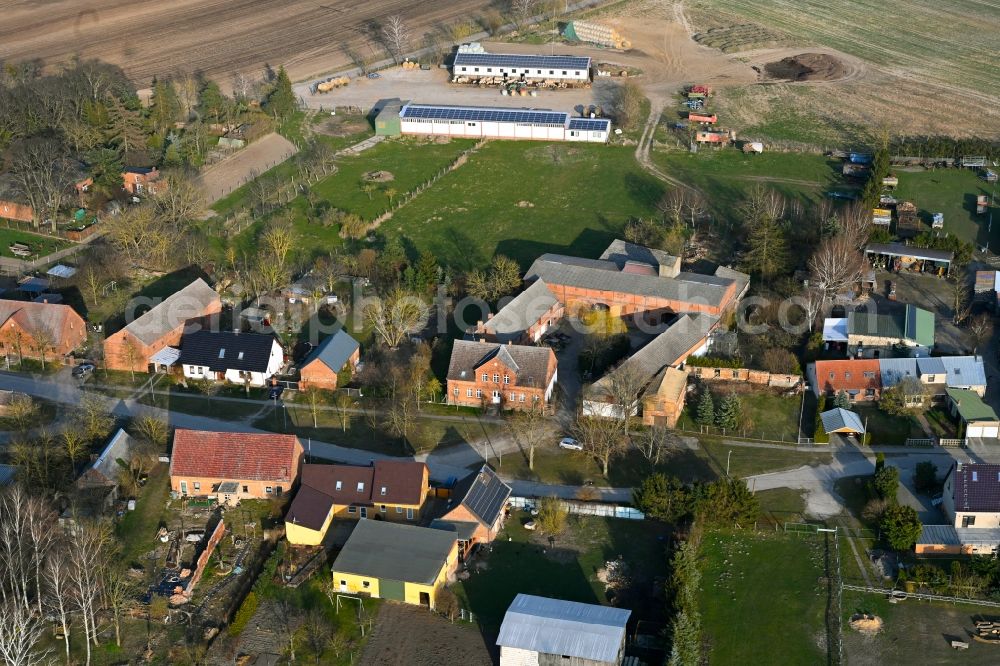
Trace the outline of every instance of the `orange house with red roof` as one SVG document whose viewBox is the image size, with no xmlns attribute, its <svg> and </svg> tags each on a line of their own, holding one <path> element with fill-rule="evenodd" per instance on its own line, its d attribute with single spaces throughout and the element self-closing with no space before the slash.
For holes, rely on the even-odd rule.
<svg viewBox="0 0 1000 666">
<path fill-rule="evenodd" d="M 852 402 L 874 401 L 879 399 L 882 386 L 879 359 L 849 359 L 847 360 L 817 360 L 814 365 L 814 375 L 811 379 L 816 393 L 833 396 L 844 390 Z"/>
<path fill-rule="evenodd" d="M 279 496 L 289 491 L 295 484 L 301 470 L 304 450 L 297 436 L 265 433 L 218 432 L 176 429 L 170 466 L 170 479 L 172 492 L 180 496 L 214 496 L 222 504 L 234 504 L 243 499 L 265 499 Z"/>
</svg>

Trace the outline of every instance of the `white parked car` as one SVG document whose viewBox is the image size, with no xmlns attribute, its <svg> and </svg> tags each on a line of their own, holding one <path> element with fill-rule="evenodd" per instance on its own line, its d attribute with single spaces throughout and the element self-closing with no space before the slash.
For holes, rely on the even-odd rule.
<svg viewBox="0 0 1000 666">
<path fill-rule="evenodd" d="M 571 450 L 582 451 L 583 447 L 577 440 L 571 437 L 564 437 L 559 443 L 559 447 L 565 449 Z"/>
</svg>

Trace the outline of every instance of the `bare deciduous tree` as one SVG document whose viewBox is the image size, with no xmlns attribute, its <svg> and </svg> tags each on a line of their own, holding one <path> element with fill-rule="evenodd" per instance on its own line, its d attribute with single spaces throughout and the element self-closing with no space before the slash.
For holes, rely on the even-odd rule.
<svg viewBox="0 0 1000 666">
<path fill-rule="evenodd" d="M 524 28 L 526 23 L 534 14 L 538 0 L 510 0 L 510 12 L 519 30 Z"/>
<path fill-rule="evenodd" d="M 641 433 L 638 437 L 633 439 L 633 443 L 637 449 L 649 463 L 652 468 L 659 464 L 668 446 L 668 433 L 663 427 L 652 427 Z"/>
<path fill-rule="evenodd" d="M 507 424 L 513 436 L 527 451 L 529 469 L 534 470 L 534 460 L 536 447 L 542 443 L 550 434 L 549 429 L 545 428 L 545 418 L 541 401 L 534 401 L 530 406 L 514 413 L 507 420 Z"/>
<path fill-rule="evenodd" d="M 425 323 L 429 310 L 427 305 L 418 297 L 398 287 L 385 296 L 370 303 L 363 310 L 364 317 L 373 328 L 377 335 L 387 347 L 394 349 L 405 339 L 408 332 Z"/>
<path fill-rule="evenodd" d="M 842 234 L 838 234 L 822 241 L 809 262 L 812 284 L 823 292 L 825 302 L 854 285 L 862 276 L 865 265 L 864 259 L 849 237 Z"/>
<path fill-rule="evenodd" d="M 49 663 L 49 651 L 41 647 L 46 628 L 44 620 L 16 602 L 5 601 L 0 604 L 0 659 L 8 666 L 34 666 Z"/>
<path fill-rule="evenodd" d="M 958 280 L 952 286 L 953 308 L 953 322 L 956 324 L 962 324 L 969 316 L 971 312 L 968 289 L 962 280 Z"/>
<path fill-rule="evenodd" d="M 69 619 L 71 607 L 72 591 L 72 581 L 70 575 L 69 555 L 66 551 L 66 543 L 60 540 L 55 542 L 45 562 L 43 573 L 45 585 L 44 603 L 54 617 L 62 632 L 67 665 L 71 662 L 70 649 L 70 624 Z"/>
<path fill-rule="evenodd" d="M 84 637 L 86 645 L 86 664 L 90 664 L 92 656 L 91 646 L 99 646 L 97 618 L 103 586 L 102 574 L 105 570 L 108 546 L 111 539 L 111 529 L 105 524 L 77 519 L 75 528 L 70 536 L 69 559 L 70 576 L 73 583 L 73 603 L 83 622 Z"/>
<path fill-rule="evenodd" d="M 387 18 L 381 30 L 381 35 L 385 43 L 386 48 L 395 62 L 399 63 L 408 46 L 410 39 L 409 29 L 402 17 L 397 14 Z"/>
<path fill-rule="evenodd" d="M 985 313 L 981 313 L 969 319 L 968 327 L 974 346 L 974 353 L 977 353 L 980 347 L 991 335 L 993 328 L 992 319 Z"/>
<path fill-rule="evenodd" d="M 351 410 L 354 404 L 353 399 L 345 392 L 339 392 L 335 395 L 334 402 L 342 428 L 345 433 L 347 429 L 350 425 L 351 417 Z"/>
<path fill-rule="evenodd" d="M 179 171 L 171 171 L 166 174 L 165 179 L 167 187 L 159 189 L 152 199 L 152 206 L 157 216 L 166 223 L 175 226 L 193 221 L 205 208 L 206 202 L 204 191 L 195 181 L 193 177 Z"/>
<path fill-rule="evenodd" d="M 622 452 L 625 447 L 625 440 L 621 435 L 621 429 L 618 421 L 599 417 L 580 417 L 574 425 L 573 432 L 582 445 L 585 451 L 592 455 L 601 465 L 604 476 L 608 474 L 611 460 Z"/>
</svg>

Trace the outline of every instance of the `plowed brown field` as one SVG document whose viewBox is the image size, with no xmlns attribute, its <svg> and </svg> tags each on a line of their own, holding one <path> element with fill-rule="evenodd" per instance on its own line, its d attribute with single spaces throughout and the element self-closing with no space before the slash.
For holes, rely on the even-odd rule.
<svg viewBox="0 0 1000 666">
<path fill-rule="evenodd" d="M 234 71 L 256 71 L 265 64 L 285 66 L 293 80 L 319 74 L 349 63 L 349 50 L 380 59 L 387 55 L 368 27 L 398 13 L 405 18 L 415 46 L 420 46 L 424 35 L 456 20 L 477 17 L 489 4 L 489 0 L 453 0 L 434 2 L 423 0 L 216 0 L 0 0 L 0 61 L 39 58 L 51 65 L 67 61 L 77 54 L 119 64 L 140 88 L 157 76 L 202 72 L 225 83 Z"/>
</svg>

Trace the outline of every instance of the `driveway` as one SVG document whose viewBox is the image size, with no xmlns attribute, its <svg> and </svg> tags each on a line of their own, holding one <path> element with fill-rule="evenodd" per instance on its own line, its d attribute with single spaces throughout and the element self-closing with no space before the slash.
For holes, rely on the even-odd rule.
<svg viewBox="0 0 1000 666">
<path fill-rule="evenodd" d="M 806 492 L 806 513 L 819 518 L 825 518 L 839 514 L 844 510 L 842 499 L 835 491 L 835 481 L 845 477 L 874 474 L 876 456 L 871 452 L 863 452 L 856 447 L 844 446 L 834 451 L 832 463 L 815 467 L 805 466 L 796 469 L 747 477 L 745 482 L 755 491 L 782 488 L 800 489 Z M 912 504 L 916 508 L 930 515 L 929 501 L 925 507 L 922 499 L 912 489 L 912 478 L 916 465 L 924 460 L 936 463 L 939 475 L 943 475 L 955 461 L 968 462 L 969 456 L 965 450 L 936 448 L 896 454 L 886 454 L 886 464 L 900 468 L 900 478 L 908 488 L 900 493 L 900 499 Z"/>
<path fill-rule="evenodd" d="M 576 318 L 567 317 L 556 330 L 570 337 L 564 348 L 556 353 L 558 365 L 558 383 L 560 398 L 557 418 L 560 424 L 564 429 L 568 429 L 575 419 L 579 397 L 583 386 L 579 364 L 579 356 L 582 351 L 585 337 L 581 330 L 581 325 Z"/>
</svg>

